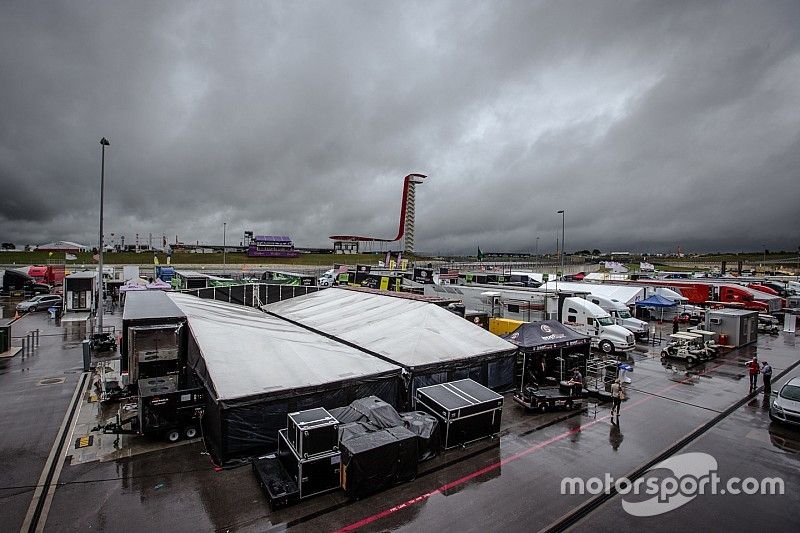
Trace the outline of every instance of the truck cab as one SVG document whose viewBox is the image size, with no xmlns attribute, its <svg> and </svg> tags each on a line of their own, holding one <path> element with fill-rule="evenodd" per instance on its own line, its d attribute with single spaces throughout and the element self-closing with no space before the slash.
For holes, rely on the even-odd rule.
<svg viewBox="0 0 800 533">
<path fill-rule="evenodd" d="M 586 299 L 599 306 L 604 310 L 609 313 L 615 324 L 619 325 L 632 332 L 637 339 L 648 336 L 648 323 L 633 317 L 630 312 L 627 306 L 615 299 L 590 294 Z"/>
<path fill-rule="evenodd" d="M 582 298 L 574 297 L 568 297 L 563 300 L 561 311 L 562 323 L 575 330 L 591 337 L 592 347 L 598 348 L 603 352 L 609 354 L 616 352 L 624 352 L 632 350 L 635 346 L 634 336 L 628 329 L 616 324 L 610 314 L 596 304 Z"/>
</svg>

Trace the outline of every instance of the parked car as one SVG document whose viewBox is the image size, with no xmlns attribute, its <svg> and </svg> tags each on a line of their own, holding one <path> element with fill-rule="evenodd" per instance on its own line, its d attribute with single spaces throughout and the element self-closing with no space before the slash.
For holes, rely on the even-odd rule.
<svg viewBox="0 0 800 533">
<path fill-rule="evenodd" d="M 45 294 L 46 295 L 37 295 L 16 305 L 16 310 L 22 312 L 32 312 L 40 310 L 46 310 L 51 307 L 62 307 L 62 300 L 61 296 Z"/>
<path fill-rule="evenodd" d="M 769 416 L 773 421 L 787 423 L 796 425 L 800 425 L 800 377 L 794 377 L 784 385 L 777 394 L 773 393 L 774 398 L 770 406 Z"/>
</svg>

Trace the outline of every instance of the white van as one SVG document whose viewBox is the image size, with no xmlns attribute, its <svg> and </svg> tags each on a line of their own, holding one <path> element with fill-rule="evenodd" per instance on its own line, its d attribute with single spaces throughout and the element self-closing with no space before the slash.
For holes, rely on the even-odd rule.
<svg viewBox="0 0 800 533">
<path fill-rule="evenodd" d="M 592 294 L 585 298 L 591 302 L 597 305 L 610 314 L 615 324 L 619 325 L 634 333 L 634 336 L 638 338 L 646 337 L 648 334 L 648 323 L 633 317 L 630 312 L 629 308 L 618 300 Z"/>
<path fill-rule="evenodd" d="M 635 346 L 634 335 L 627 329 L 614 323 L 610 314 L 603 310 L 600 306 L 582 298 L 574 297 L 569 297 L 564 299 L 562 306 L 562 323 L 581 333 L 591 337 L 592 346 L 598 348 L 605 353 L 624 352 L 632 350 Z"/>
</svg>

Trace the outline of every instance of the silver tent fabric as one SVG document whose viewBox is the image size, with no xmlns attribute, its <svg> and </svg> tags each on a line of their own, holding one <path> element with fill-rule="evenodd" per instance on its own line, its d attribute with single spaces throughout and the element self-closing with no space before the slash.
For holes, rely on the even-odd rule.
<svg viewBox="0 0 800 533">
<path fill-rule="evenodd" d="M 206 370 L 218 400 L 228 400 L 272 393 L 283 390 L 306 389 L 336 382 L 360 379 L 400 370 L 400 368 L 361 351 L 266 314 L 256 309 L 177 293 L 165 293 L 187 318 L 191 333 L 200 351 Z"/>
<path fill-rule="evenodd" d="M 359 292 L 338 288 L 329 289 L 264 306 L 265 311 L 343 340 L 381 355 L 405 367 L 418 368 L 495 354 L 515 352 L 516 346 L 456 315 L 434 304 L 390 296 Z"/>
</svg>

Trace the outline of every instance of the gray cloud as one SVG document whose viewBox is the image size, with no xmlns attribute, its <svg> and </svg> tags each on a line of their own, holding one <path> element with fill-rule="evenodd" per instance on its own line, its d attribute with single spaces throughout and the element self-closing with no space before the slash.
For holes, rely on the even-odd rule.
<svg viewBox="0 0 800 533">
<path fill-rule="evenodd" d="M 561 225 L 555 210 L 567 210 L 567 248 L 712 250 L 797 247 L 800 164 L 800 5 L 795 2 L 586 2 L 286 3 L 4 3 L 0 10 L 0 182 L 0 240 L 24 243 L 60 239 L 96 241 L 100 136 L 108 136 L 106 228 L 131 240 L 135 232 L 191 241 L 220 241 L 224 221 L 233 241 L 244 230 L 292 235 L 299 246 L 329 246 L 328 235 L 340 232 L 392 236 L 396 230 L 402 176 L 415 170 L 431 177 L 417 192 L 417 249 L 444 253 L 483 250 L 533 250 L 538 235 L 540 250 L 552 250 Z"/>
</svg>

